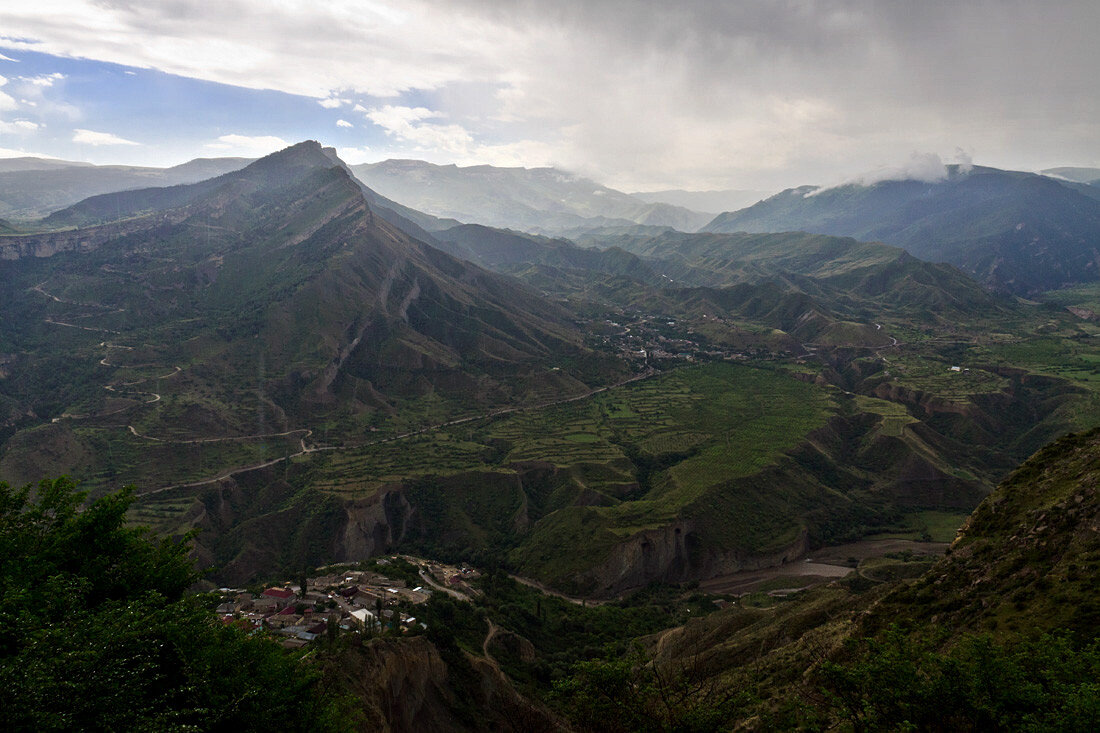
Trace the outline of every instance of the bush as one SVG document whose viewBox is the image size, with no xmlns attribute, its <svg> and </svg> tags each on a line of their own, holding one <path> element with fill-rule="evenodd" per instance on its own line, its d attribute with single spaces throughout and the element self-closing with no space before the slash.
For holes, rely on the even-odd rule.
<svg viewBox="0 0 1100 733">
<path fill-rule="evenodd" d="M 188 544 L 151 539 L 144 529 L 127 527 L 125 517 L 134 492 L 129 488 L 89 503 L 71 480 L 63 478 L 16 490 L 0 482 L 0 707 L 4 710 L 4 727 L 13 730 L 166 730 L 261 729 L 276 725 L 282 729 L 341 730 L 348 726 L 339 701 L 323 693 L 318 672 L 267 638 L 251 636 L 223 624 L 195 598 L 184 593 L 198 577 L 187 558 Z"/>
</svg>

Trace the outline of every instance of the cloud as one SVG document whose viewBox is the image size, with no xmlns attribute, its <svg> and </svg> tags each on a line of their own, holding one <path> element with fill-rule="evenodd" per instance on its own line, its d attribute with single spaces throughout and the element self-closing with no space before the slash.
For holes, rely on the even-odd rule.
<svg viewBox="0 0 1100 733">
<path fill-rule="evenodd" d="M 11 122 L 0 120 L 0 133 L 7 134 L 29 134 L 35 132 L 40 128 L 40 124 L 27 120 L 18 120 Z"/>
<path fill-rule="evenodd" d="M 955 160 L 959 168 L 959 172 L 965 174 L 970 172 L 973 167 L 973 162 L 971 153 L 958 146 L 955 151 Z"/>
<path fill-rule="evenodd" d="M 440 124 L 423 121 L 443 117 L 441 113 L 422 107 L 386 105 L 369 111 L 366 116 L 369 120 L 383 129 L 389 135 L 400 141 L 410 143 L 415 147 L 435 151 L 463 154 L 468 152 L 474 141 L 471 133 L 459 124 Z"/>
<path fill-rule="evenodd" d="M 324 99 L 318 100 L 318 104 L 324 108 L 329 109 L 335 109 L 341 106 L 349 103 L 349 100 L 335 97 L 328 97 Z"/>
<path fill-rule="evenodd" d="M 56 72 L 55 73 L 45 74 L 32 77 L 19 77 L 19 80 L 36 87 L 52 87 L 56 81 L 63 80 L 66 75 Z"/>
<path fill-rule="evenodd" d="M 382 159 L 368 147 L 363 146 L 361 147 L 341 147 L 337 148 L 337 154 L 339 158 L 349 165 L 357 165 L 362 163 L 371 162 Z"/>
<path fill-rule="evenodd" d="M 13 149 L 0 147 L 0 159 L 9 158 L 28 157 L 32 157 L 56 160 L 61 160 L 54 156 L 42 153 L 28 151 L 20 149 Z"/>
<path fill-rule="evenodd" d="M 910 180 L 931 183 L 945 180 L 948 174 L 947 169 L 939 155 L 934 153 L 919 153 L 913 152 L 907 161 L 899 165 L 885 166 L 847 178 L 840 182 L 820 187 L 804 194 L 805 199 L 844 185 L 870 186 L 884 181 L 903 181 Z"/>
<path fill-rule="evenodd" d="M 19 60 L 9 57 L 1 53 L 0 54 L 0 61 L 14 62 L 18 64 Z"/>
<path fill-rule="evenodd" d="M 337 127 L 346 128 L 352 128 L 353 124 L 343 119 L 338 119 L 335 123 Z"/>
<path fill-rule="evenodd" d="M 19 105 L 14 98 L 4 92 L 0 92 L 0 111 L 9 111 L 17 109 Z"/>
<path fill-rule="evenodd" d="M 138 3 L 120 0 L 51 0 L 47 13 L 40 3 L 4 3 L 0 9 L 4 48 L 117 63 L 221 83 L 302 95 L 332 109 L 357 102 L 365 114 L 386 107 L 431 108 L 438 117 L 377 122 L 393 142 L 458 159 L 488 145 L 513 145 L 542 156 L 539 144 L 554 146 L 554 159 L 623 187 L 767 188 L 853 176 L 914 150 L 947 151 L 980 143 L 983 162 L 1046 168 L 1050 158 L 1087 163 L 1100 156 L 1100 45 L 1095 42 L 1100 2 L 1075 0 L 1055 4 L 951 0 L 905 3 L 840 0 L 749 2 L 638 0 L 623 2 L 485 2 L 481 0 L 379 0 L 332 3 L 176 0 L 170 3 Z M 472 103 L 471 89 L 489 90 Z"/>
<path fill-rule="evenodd" d="M 260 157 L 287 147 L 291 144 L 278 136 L 249 136 L 237 134 L 229 134 L 218 137 L 216 141 L 204 145 L 208 149 L 217 151 L 227 156 Z"/>
<path fill-rule="evenodd" d="M 111 145 L 134 146 L 140 145 L 140 143 L 120 137 L 111 133 L 101 132 L 84 129 L 75 129 L 71 142 L 95 146 Z"/>
</svg>

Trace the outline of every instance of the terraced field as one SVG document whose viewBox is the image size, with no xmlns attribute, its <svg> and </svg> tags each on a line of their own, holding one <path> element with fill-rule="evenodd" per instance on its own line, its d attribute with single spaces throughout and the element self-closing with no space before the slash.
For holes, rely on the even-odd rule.
<svg viewBox="0 0 1100 733">
<path fill-rule="evenodd" d="M 446 475 L 470 470 L 503 469 L 511 464 L 538 461 L 562 468 L 599 465 L 610 467 L 608 501 L 617 501 L 623 481 L 635 478 L 619 468 L 638 458 L 675 464 L 644 498 L 668 512 L 695 497 L 716 482 L 756 472 L 824 421 L 830 402 L 823 391 L 775 371 L 728 364 L 715 364 L 683 369 L 598 394 L 585 400 L 452 426 L 407 439 L 336 453 L 325 458 L 314 486 L 348 496 L 365 496 L 386 483 L 420 475 Z M 598 479 L 590 488 L 601 491 Z"/>
</svg>

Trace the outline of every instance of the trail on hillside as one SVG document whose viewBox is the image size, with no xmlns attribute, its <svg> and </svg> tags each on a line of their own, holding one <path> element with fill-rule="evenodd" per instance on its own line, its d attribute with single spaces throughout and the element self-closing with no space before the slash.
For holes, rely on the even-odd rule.
<svg viewBox="0 0 1100 733">
<path fill-rule="evenodd" d="M 651 368 L 645 372 L 614 384 L 594 389 L 583 394 L 539 404 L 493 410 L 485 413 L 444 422 L 401 434 L 359 444 L 344 446 L 306 446 L 303 438 L 300 451 L 285 456 L 247 466 L 234 468 L 209 479 L 172 485 L 144 492 L 140 495 L 146 496 L 178 488 L 196 487 L 215 483 L 241 473 L 267 468 L 280 462 L 315 452 L 354 450 L 393 442 L 420 435 L 444 428 L 473 421 L 492 418 L 504 415 L 546 408 L 556 405 L 579 401 L 614 388 L 655 376 L 661 372 Z M 263 436 L 239 436 L 239 440 Z M 572 602 L 581 603 L 586 601 L 566 598 Z M 298 432 L 299 429 L 290 431 L 283 435 Z M 130 426 L 126 426 L 136 435 L 136 431 Z M 307 434 L 312 434 L 313 430 L 308 430 Z M 195 439 L 198 443 L 204 439 Z M 223 440 L 219 438 L 211 440 Z"/>
</svg>

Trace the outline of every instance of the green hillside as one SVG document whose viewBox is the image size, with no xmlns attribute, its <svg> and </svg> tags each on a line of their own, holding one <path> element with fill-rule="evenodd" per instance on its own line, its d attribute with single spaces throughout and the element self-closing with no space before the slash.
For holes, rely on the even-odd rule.
<svg viewBox="0 0 1100 733">
<path fill-rule="evenodd" d="M 967 171 L 953 168 L 943 181 L 928 183 L 917 181 L 886 181 L 867 186 L 851 184 L 821 189 L 806 186 L 787 190 L 743 210 L 721 214 L 703 229 L 710 232 L 781 232 L 797 230 L 880 241 L 902 247 L 921 260 L 952 263 L 987 286 L 1020 294 L 1031 294 L 1075 283 L 1095 281 L 1099 277 L 1091 253 L 1100 231 L 1100 202 L 1071 185 L 1040 175 L 977 167 Z"/>
<path fill-rule="evenodd" d="M 338 442 L 371 428 L 395 431 L 445 415 L 480 412 L 546 392 L 570 394 L 625 373 L 617 360 L 591 354 L 566 312 L 516 283 L 456 259 L 411 238 L 373 214 L 356 183 L 314 143 L 302 143 L 228 175 L 193 186 L 135 192 L 129 220 L 77 230 L 84 251 L 60 251 L 49 257 L 26 257 L 3 263 L 10 288 L 5 293 L 5 339 L 14 378 L 3 382 L 9 442 L 1 464 L 5 475 L 19 482 L 41 473 L 79 472 L 96 484 L 114 479 L 159 484 L 209 477 L 214 470 L 255 464 L 306 448 L 312 431 Z M 88 200 L 64 215 L 93 218 L 113 207 L 111 197 Z M 48 234 L 19 239 L 28 249 L 52 247 Z M 180 446 L 203 455 L 186 457 Z"/>
</svg>

